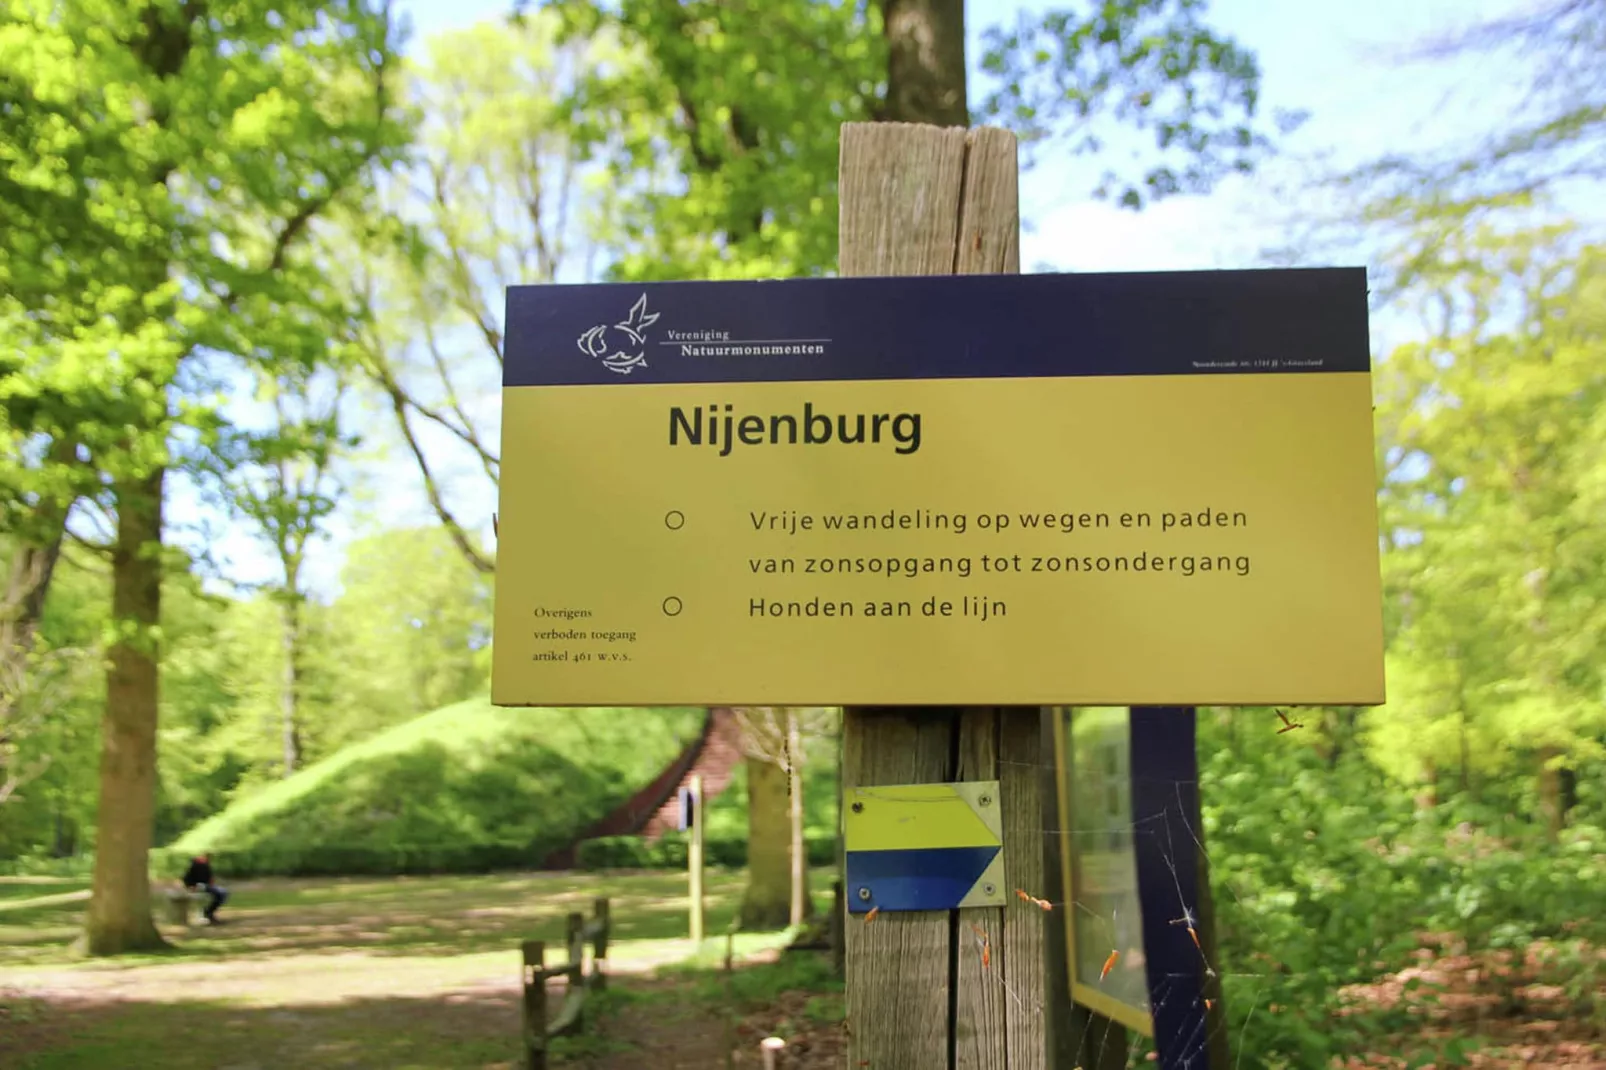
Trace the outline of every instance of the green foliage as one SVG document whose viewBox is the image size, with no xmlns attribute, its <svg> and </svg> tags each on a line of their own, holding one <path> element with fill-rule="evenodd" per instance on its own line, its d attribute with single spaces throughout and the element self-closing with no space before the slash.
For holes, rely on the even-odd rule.
<svg viewBox="0 0 1606 1070">
<path fill-rule="evenodd" d="M 300 249 L 320 213 L 361 204 L 378 165 L 394 159 L 407 134 L 390 107 L 385 84 L 396 43 L 387 13 L 364 0 L 334 0 L 284 11 L 267 2 L 235 4 L 226 17 L 202 18 L 198 6 L 122 0 L 20 1 L 7 5 L 0 27 L 0 102 L 0 165 L 0 323 L 25 344 L 4 371 L 5 431 L 28 450 L 9 453 L 5 482 L 29 499 L 95 492 L 99 473 L 130 477 L 206 444 L 223 421 L 214 362 L 225 354 L 251 369 L 313 365 L 328 358 L 341 311 L 330 307 L 317 263 Z M 82 450 L 47 463 L 38 443 L 60 438 Z"/>
<path fill-rule="evenodd" d="M 0 808 L 0 859 L 25 855 L 72 854 L 93 842 L 92 821 L 100 708 L 104 700 L 105 680 L 98 654 L 108 608 L 109 585 L 106 570 L 86 555 L 70 552 L 56 570 L 51 595 L 45 604 L 33 655 L 26 661 L 26 698 L 0 732 L 0 781 L 4 781 L 7 767 L 25 778 Z M 8 554 L 0 554 L 0 566 L 9 566 Z"/>
<path fill-rule="evenodd" d="M 576 0 L 549 0 L 537 10 L 558 12 L 568 33 L 583 39 L 607 29 L 648 62 L 595 69 L 582 79 L 568 103 L 581 120 L 581 143 L 605 152 L 614 180 L 632 196 L 611 206 L 605 242 L 619 253 L 609 273 L 619 279 L 777 277 L 829 273 L 836 259 L 838 141 L 840 124 L 874 118 L 887 91 L 888 51 L 880 5 L 847 0 L 778 0 L 760 5 L 730 5 L 707 0 L 626 0 L 607 6 Z M 1016 129 L 1031 143 L 1055 136 L 1061 118 L 1071 119 L 1077 153 L 1099 152 L 1106 142 L 1087 134 L 1087 119 L 1107 115 L 1127 131 L 1152 131 L 1161 160 L 1136 180 L 1107 172 L 1094 191 L 1133 207 L 1170 194 L 1206 191 L 1225 174 L 1250 170 L 1270 148 L 1270 135 L 1254 126 L 1261 76 L 1251 53 L 1203 24 L 1199 0 L 1128 0 L 1096 6 L 1091 14 L 1058 10 L 1024 15 L 1014 29 L 988 28 L 983 66 L 1001 85 L 982 102 L 981 115 Z M 1278 116 L 1281 130 L 1292 128 L 1294 117 Z M 950 72 L 962 86 L 967 72 Z"/>
<path fill-rule="evenodd" d="M 443 708 L 352 746 L 292 776 L 248 794 L 182 836 L 162 857 L 157 875 L 170 879 L 182 857 L 209 849 L 221 874 L 438 872 L 536 864 L 547 853 L 569 843 L 582 827 L 600 818 L 668 764 L 700 729 L 705 711 L 698 709 L 506 709 L 478 699 Z"/>
<path fill-rule="evenodd" d="M 1208 192 L 1226 175 L 1249 172 L 1273 150 L 1272 134 L 1256 125 L 1262 79 L 1256 57 L 1240 43 L 1212 29 L 1202 19 L 1206 4 L 1197 0 L 1124 0 L 1089 5 L 1089 10 L 1021 12 L 1014 27 L 990 27 L 983 33 L 982 69 L 1000 82 L 981 102 L 980 115 L 1015 130 L 1029 147 L 1050 137 L 1069 136 L 1073 154 L 1097 153 L 1137 132 L 1151 132 L 1161 160 L 1137 176 L 1106 168 L 1092 193 L 1132 209 L 1175 194 Z M 1304 113 L 1278 112 L 1272 115 L 1277 134 L 1288 134 L 1304 120 Z M 1099 119 L 1115 119 L 1116 129 L 1100 132 Z"/>
<path fill-rule="evenodd" d="M 483 543 L 483 518 L 462 519 L 463 502 L 496 485 L 500 462 L 494 411 L 478 401 L 500 389 L 503 337 L 499 321 L 505 286 L 591 278 L 610 254 L 601 235 L 632 185 L 608 174 L 605 151 L 592 154 L 592 139 L 615 135 L 592 131 L 590 115 L 565 104 L 576 85 L 602 66 L 625 78 L 641 61 L 606 33 L 559 43 L 552 16 L 531 17 L 513 25 L 491 20 L 430 38 L 410 62 L 404 93 L 422 113 L 410 164 L 383 193 L 384 224 L 368 218 L 351 222 L 343 281 L 364 313 L 358 338 L 359 364 L 400 446 L 410 454 L 431 506 L 461 555 L 480 571 L 490 572 L 494 559 Z M 650 125 L 650 117 L 631 115 L 621 121 Z"/>
<path fill-rule="evenodd" d="M 591 70 L 578 82 L 566 107 L 582 118 L 581 142 L 604 152 L 614 182 L 631 196 L 615 202 L 600 234 L 617 255 L 608 273 L 620 279 L 755 278 L 822 274 L 831 269 L 836 258 L 838 125 L 867 118 L 887 71 L 878 18 L 855 0 L 779 0 L 761 5 L 732 5 L 703 0 L 624 0 L 612 9 L 580 0 L 555 0 L 541 6 L 563 18 L 565 34 L 586 39 L 606 29 L 648 62 Z"/>
<path fill-rule="evenodd" d="M 328 605 L 311 600 L 302 609 L 306 643 L 298 691 L 304 755 L 312 761 L 426 712 L 482 692 L 488 671 L 489 584 L 463 562 L 439 528 L 385 532 L 356 541 L 341 595 Z M 272 594 L 240 596 L 204 591 L 201 579 L 176 559 L 165 581 L 156 843 L 164 843 L 224 807 L 234 798 L 282 775 L 280 724 L 283 689 L 282 607 Z M 77 652 L 74 671 L 51 686 L 57 698 L 35 730 L 13 734 L 14 761 L 38 774 L 0 808 L 0 859 L 69 856 L 92 848 L 99 717 L 106 687 L 94 651 L 108 620 L 108 570 L 95 556 L 73 551 L 58 569 L 41 624 L 41 648 Z"/>
<path fill-rule="evenodd" d="M 314 757 L 328 755 L 346 743 L 407 718 L 461 699 L 482 689 L 489 675 L 491 581 L 464 562 L 441 527 L 387 530 L 352 542 L 341 575 L 342 593 L 327 612 L 314 616 L 308 661 L 310 698 L 328 712 L 309 727 L 308 752 Z"/>
<path fill-rule="evenodd" d="M 1200 755 L 1205 834 L 1214 885 L 1221 975 L 1235 1050 L 1244 1067 L 1323 1067 L 1332 1058 L 1375 1048 L 1392 1034 L 1415 1032 L 1415 1020 L 1402 1009 L 1384 1010 L 1356 1003 L 1343 990 L 1411 965 L 1424 933 L 1445 934 L 1468 954 L 1528 949 L 1536 941 L 1601 946 L 1606 932 L 1606 832 L 1594 827 L 1571 830 L 1553 847 L 1530 825 L 1503 839 L 1483 831 L 1466 818 L 1490 819 L 1459 804 L 1420 809 L 1408 792 L 1369 760 L 1359 738 L 1334 717 L 1312 746 L 1298 733 L 1278 736 L 1271 711 L 1201 714 Z M 1319 711 L 1305 710 L 1300 720 L 1314 722 Z M 1574 1008 L 1588 1008 L 1581 988 Z"/>
<path fill-rule="evenodd" d="M 1378 757 L 1408 781 L 1431 776 L 1434 769 L 1459 769 L 1463 787 L 1526 762 L 1600 760 L 1605 731 L 1606 602 L 1598 596 L 1606 539 L 1598 520 L 1606 506 L 1606 377 L 1599 357 L 1606 342 L 1606 254 L 1598 247 L 1575 248 L 1565 229 L 1509 233 L 1455 228 L 1441 234 L 1435 259 L 1415 266 L 1409 292 L 1432 318 L 1429 337 L 1391 353 L 1378 372 L 1378 426 L 1385 481 L 1380 495 L 1390 616 L 1391 715 L 1373 720 L 1371 742 Z"/>
</svg>

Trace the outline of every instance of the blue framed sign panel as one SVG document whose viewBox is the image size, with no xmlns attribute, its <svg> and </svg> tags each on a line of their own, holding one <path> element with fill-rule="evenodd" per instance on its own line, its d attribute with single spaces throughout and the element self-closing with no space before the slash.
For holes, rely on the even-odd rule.
<svg viewBox="0 0 1606 1070">
<path fill-rule="evenodd" d="M 1200 919 L 1201 853 L 1195 707 L 1059 707 L 1054 722 L 1066 912 L 1067 965 L 1072 1001 L 1152 1041 L 1161 1070 L 1213 1070 L 1211 1038 L 1224 1027 L 1223 1008 L 1211 997 L 1213 976 Z"/>
</svg>

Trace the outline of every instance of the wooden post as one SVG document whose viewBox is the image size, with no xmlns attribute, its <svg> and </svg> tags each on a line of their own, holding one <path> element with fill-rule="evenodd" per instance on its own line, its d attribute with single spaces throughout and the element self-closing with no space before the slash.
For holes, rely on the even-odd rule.
<svg viewBox="0 0 1606 1070">
<path fill-rule="evenodd" d="M 704 831 L 703 780 L 701 774 L 691 776 L 690 785 L 692 797 L 692 816 L 689 840 L 688 859 L 690 904 L 690 940 L 699 949 L 704 938 Z"/>
<path fill-rule="evenodd" d="M 594 900 L 594 919 L 596 923 L 596 930 L 593 941 L 593 963 L 592 986 L 599 990 L 605 989 L 607 985 L 606 966 L 610 936 L 611 916 L 610 900 L 605 897 L 599 897 Z"/>
<path fill-rule="evenodd" d="M 525 1070 L 547 1070 L 547 1030 L 544 965 L 544 943 L 540 941 L 524 941 L 522 947 L 523 977 L 523 1041 Z"/>
<path fill-rule="evenodd" d="M 1016 888 L 1038 896 L 1043 880 L 1041 709 L 1016 707 L 885 709 L 853 707 L 844 711 L 842 789 L 881 784 L 999 779 L 1009 905 L 941 913 L 896 913 L 846 925 L 846 1004 L 850 1028 L 848 1065 L 883 1070 L 1004 1070 L 1042 1070 L 1047 1066 L 1044 912 L 1015 896 Z M 1012 133 L 992 128 L 965 129 L 906 124 L 845 124 L 842 129 L 840 157 L 839 274 L 853 276 L 1019 273 L 1018 146 Z M 990 961 L 984 963 L 977 932 L 987 940 Z"/>
<path fill-rule="evenodd" d="M 725 1000 L 724 1027 L 725 1065 L 727 1070 L 734 1070 L 735 1062 L 735 1032 L 737 1015 L 733 984 L 734 942 L 734 926 L 726 932 L 726 947 L 723 962 L 723 981 Z"/>
<path fill-rule="evenodd" d="M 569 912 L 566 917 L 566 946 L 568 958 L 568 965 L 579 967 L 581 972 L 572 976 L 572 984 L 579 984 L 584 978 L 583 972 L 585 948 L 584 932 L 585 924 L 584 914 L 578 912 Z"/>
<path fill-rule="evenodd" d="M 831 914 L 828 926 L 828 933 L 831 951 L 833 975 L 839 977 L 845 976 L 845 942 L 846 906 L 843 891 L 843 880 L 839 877 L 833 881 L 831 903 Z"/>
</svg>

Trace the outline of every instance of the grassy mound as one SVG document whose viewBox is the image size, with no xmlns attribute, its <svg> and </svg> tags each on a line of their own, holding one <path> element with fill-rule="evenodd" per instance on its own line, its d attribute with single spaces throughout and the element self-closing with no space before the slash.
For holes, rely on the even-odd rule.
<svg viewBox="0 0 1606 1070">
<path fill-rule="evenodd" d="M 706 711 L 698 708 L 634 709 L 630 708 L 500 709 L 482 698 L 437 710 L 351 747 L 240 800 L 199 825 L 154 857 L 157 878 L 175 878 L 190 855 L 207 849 L 223 878 L 268 875 L 444 873 L 534 865 L 656 777 L 700 731 Z"/>
</svg>

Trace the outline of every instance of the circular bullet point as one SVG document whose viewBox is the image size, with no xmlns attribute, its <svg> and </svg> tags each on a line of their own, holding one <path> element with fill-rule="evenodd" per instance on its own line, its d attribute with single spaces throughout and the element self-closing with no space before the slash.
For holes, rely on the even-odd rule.
<svg viewBox="0 0 1606 1070">
<path fill-rule="evenodd" d="M 666 514 L 664 520 L 666 527 L 672 530 L 679 530 L 685 524 L 685 516 L 680 510 L 672 510 Z"/>
<path fill-rule="evenodd" d="M 683 605 L 680 599 L 671 595 L 662 602 L 662 611 L 668 616 L 676 616 L 681 612 Z"/>
</svg>

